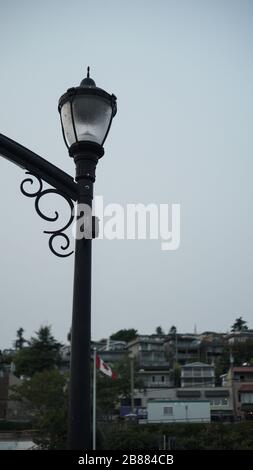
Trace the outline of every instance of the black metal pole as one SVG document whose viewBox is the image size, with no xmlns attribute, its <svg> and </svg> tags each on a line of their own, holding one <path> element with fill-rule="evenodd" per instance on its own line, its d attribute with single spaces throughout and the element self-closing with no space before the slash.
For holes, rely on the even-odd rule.
<svg viewBox="0 0 253 470">
<path fill-rule="evenodd" d="M 71 345 L 71 369 L 70 392 L 69 432 L 69 449 L 90 449 L 90 429 L 91 423 L 90 412 L 90 348 L 91 326 L 91 264 L 92 240 L 76 240 L 75 258 L 74 279 L 73 313 L 72 320 Z"/>
<path fill-rule="evenodd" d="M 73 200 L 77 200 L 77 185 L 72 177 L 48 161 L 16 142 L 4 135 L 0 133 L 0 155 L 12 162 L 18 166 L 25 169 L 43 180 L 65 194 Z"/>
<path fill-rule="evenodd" d="M 69 426 L 68 441 L 68 448 L 78 450 L 91 449 L 91 393 L 90 372 L 91 352 L 90 348 L 91 336 L 91 275 L 92 253 L 92 217 L 85 223 L 90 223 L 90 238 L 87 238 L 87 226 L 84 234 L 86 238 L 80 238 L 80 232 L 76 240 L 75 257 L 74 280 L 73 308 L 71 342 L 71 361 L 70 384 Z M 93 184 L 95 180 L 95 171 L 97 162 L 104 152 L 102 147 L 96 144 L 90 143 L 74 144 L 70 149 L 70 155 L 74 158 L 76 166 L 76 179 L 79 189 L 78 203 L 79 207 L 77 212 L 79 217 L 83 215 L 81 204 L 84 204 L 86 208 L 92 208 L 93 190 Z M 77 231 L 81 226 L 77 224 Z"/>
</svg>

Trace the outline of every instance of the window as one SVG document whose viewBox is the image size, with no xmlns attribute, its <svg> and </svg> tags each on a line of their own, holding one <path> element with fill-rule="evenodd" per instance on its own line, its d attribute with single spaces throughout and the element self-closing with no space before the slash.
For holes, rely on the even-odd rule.
<svg viewBox="0 0 253 470">
<path fill-rule="evenodd" d="M 197 366 L 193 371 L 194 376 L 197 377 L 201 377 L 202 373 L 202 372 L 201 368 L 197 368 Z"/>
<path fill-rule="evenodd" d="M 183 377 L 183 381 L 187 384 L 191 384 L 193 381 L 194 380 L 190 377 L 191 378 Z"/>
<path fill-rule="evenodd" d="M 152 376 L 152 382 L 155 382 L 155 376 Z"/>
<path fill-rule="evenodd" d="M 164 382 L 165 380 L 165 378 L 162 374 L 161 378 L 161 382 Z"/>
<path fill-rule="evenodd" d="M 186 370 L 182 370 L 182 376 L 185 377 L 191 377 L 192 375 L 192 371 Z"/>
<path fill-rule="evenodd" d="M 120 405 L 123 406 L 131 406 L 131 400 L 128 398 L 122 398 L 120 401 Z"/>
<path fill-rule="evenodd" d="M 134 401 L 134 406 L 139 407 L 142 405 L 142 400 L 139 398 L 135 398 Z"/>
<path fill-rule="evenodd" d="M 216 398 L 214 399 L 210 399 L 210 405 L 213 406 L 224 406 L 228 405 L 228 398 Z"/>
<path fill-rule="evenodd" d="M 253 402 L 253 393 L 251 392 L 247 392 L 245 393 L 246 392 L 239 394 L 240 399 L 241 403 L 250 404 L 252 404 Z"/>
<path fill-rule="evenodd" d="M 163 415 L 166 416 L 172 416 L 173 414 L 173 407 L 171 406 L 169 407 L 164 407 L 163 410 Z"/>
<path fill-rule="evenodd" d="M 164 359 L 164 353 L 162 352 L 153 352 L 153 359 L 156 361 L 163 361 Z"/>
</svg>

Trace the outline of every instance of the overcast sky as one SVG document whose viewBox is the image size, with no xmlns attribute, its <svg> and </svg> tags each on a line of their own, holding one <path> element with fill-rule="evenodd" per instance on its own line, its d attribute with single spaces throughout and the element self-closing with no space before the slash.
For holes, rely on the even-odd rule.
<svg viewBox="0 0 253 470">
<path fill-rule="evenodd" d="M 75 170 L 62 138 L 57 107 L 58 99 L 68 87 L 79 85 L 88 64 L 97 85 L 118 96 L 118 112 L 105 145 L 105 155 L 97 167 L 96 194 L 104 197 L 105 203 L 181 203 L 181 245 L 178 251 L 161 251 L 160 242 L 153 240 L 96 240 L 93 245 L 93 279 L 92 334 L 94 339 L 105 337 L 121 328 L 136 328 L 141 333 L 151 334 L 159 324 L 167 331 L 174 323 L 181 332 L 210 330 L 227 331 L 237 316 L 242 316 L 253 328 L 252 315 L 252 169 L 252 90 L 253 2 L 249 0 L 124 0 L 68 1 L 0 0 L 0 55 L 1 59 L 0 88 L 0 132 L 16 140 L 73 175 Z M 66 259 L 55 258 L 47 247 L 48 236 L 42 232 L 50 226 L 36 214 L 33 200 L 21 195 L 19 188 L 23 175 L 23 170 L 0 158 L 0 199 L 1 219 L 0 242 L 0 349 L 11 347 L 17 329 L 22 325 L 28 338 L 41 325 L 50 324 L 57 339 L 65 341 L 71 322 L 73 271 L 73 257 Z M 50 199 L 43 207 L 53 210 L 58 209 L 58 201 Z M 62 205 L 63 218 L 68 216 L 67 208 Z"/>
</svg>

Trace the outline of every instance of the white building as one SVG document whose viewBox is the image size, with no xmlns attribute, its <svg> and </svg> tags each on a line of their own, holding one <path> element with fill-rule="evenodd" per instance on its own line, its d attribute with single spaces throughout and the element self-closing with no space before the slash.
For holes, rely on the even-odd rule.
<svg viewBox="0 0 253 470">
<path fill-rule="evenodd" d="M 214 366 L 212 365 L 199 362 L 186 364 L 181 367 L 181 388 L 196 387 L 215 387 L 215 375 Z"/>
<path fill-rule="evenodd" d="M 148 402 L 147 411 L 147 423 L 157 423 L 190 422 L 210 422 L 210 401 L 193 401 L 165 400 L 161 401 L 156 400 Z"/>
</svg>

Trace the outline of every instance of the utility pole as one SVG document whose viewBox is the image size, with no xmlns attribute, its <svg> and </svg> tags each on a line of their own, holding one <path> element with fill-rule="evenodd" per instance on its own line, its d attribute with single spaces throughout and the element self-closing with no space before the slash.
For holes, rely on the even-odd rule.
<svg viewBox="0 0 253 470">
<path fill-rule="evenodd" d="M 134 357 L 132 354 L 129 356 L 130 360 L 130 383 L 131 401 L 131 413 L 134 414 Z"/>
</svg>

